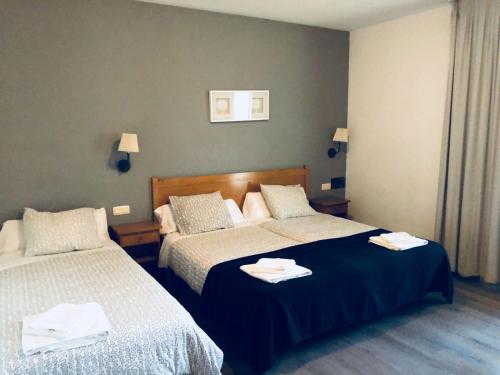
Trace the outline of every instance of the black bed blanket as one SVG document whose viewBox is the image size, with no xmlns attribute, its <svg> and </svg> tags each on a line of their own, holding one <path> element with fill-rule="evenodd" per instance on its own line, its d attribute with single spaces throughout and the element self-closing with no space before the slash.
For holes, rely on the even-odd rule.
<svg viewBox="0 0 500 375">
<path fill-rule="evenodd" d="M 245 359 L 258 371 L 263 371 L 271 367 L 276 358 L 294 345 L 323 333 L 381 316 L 421 298 L 431 292 L 440 292 L 451 304 L 453 292 L 452 279 L 447 253 L 441 245 L 430 241 L 427 245 L 403 251 L 392 251 L 368 242 L 368 237 L 388 232 L 384 230 L 375 230 L 351 236 L 304 244 L 264 254 L 242 258 L 218 264 L 209 271 L 200 300 L 202 313 L 224 330 L 225 334 L 232 339 L 231 346 L 245 355 Z M 250 276 L 239 269 L 241 265 L 254 263 L 262 257 L 294 258 L 297 264 L 312 270 L 313 275 L 274 284 L 266 283 Z"/>
</svg>

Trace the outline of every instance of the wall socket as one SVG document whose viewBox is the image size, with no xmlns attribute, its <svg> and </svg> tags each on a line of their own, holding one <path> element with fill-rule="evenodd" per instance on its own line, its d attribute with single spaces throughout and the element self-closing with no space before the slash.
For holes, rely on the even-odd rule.
<svg viewBox="0 0 500 375">
<path fill-rule="evenodd" d="M 331 183 L 325 183 L 321 184 L 321 189 L 322 191 L 331 190 Z"/>
<path fill-rule="evenodd" d="M 125 205 L 121 206 L 117 206 L 113 207 L 113 216 L 125 215 L 130 214 L 130 206 L 128 205 Z"/>
</svg>

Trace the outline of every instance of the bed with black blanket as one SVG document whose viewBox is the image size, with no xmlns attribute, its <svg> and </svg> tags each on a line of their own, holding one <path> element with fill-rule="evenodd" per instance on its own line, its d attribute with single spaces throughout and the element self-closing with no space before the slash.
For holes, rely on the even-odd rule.
<svg viewBox="0 0 500 375">
<path fill-rule="evenodd" d="M 167 268 L 167 281 L 164 285 L 190 312 L 223 350 L 237 360 L 243 359 L 259 371 L 269 368 L 278 356 L 300 342 L 340 328 L 381 316 L 413 302 L 431 292 L 440 292 L 451 303 L 453 294 L 451 274 L 447 254 L 442 246 L 429 240 L 428 245 L 404 251 L 393 251 L 368 243 L 368 238 L 386 231 L 353 221 L 320 214 L 310 215 L 301 213 L 277 220 L 269 219 L 236 225 L 232 228 L 192 235 L 168 234 L 162 246 L 159 262 Z M 309 176 L 306 166 L 297 168 L 203 176 L 152 178 L 153 210 L 171 201 L 169 197 L 192 195 L 220 191 L 223 199 L 233 199 L 241 209 L 248 192 L 260 192 L 260 185 L 301 185 L 307 197 Z M 277 257 L 294 259 L 298 265 L 309 268 L 312 272 L 311 276 L 270 284 L 251 277 L 239 269 L 241 265 L 254 263 L 262 257 Z"/>
<path fill-rule="evenodd" d="M 199 301 L 202 314 L 226 332 L 232 347 L 245 356 L 247 361 L 258 371 L 263 371 L 271 367 L 276 358 L 298 343 L 327 332 L 382 316 L 419 299 L 431 292 L 440 292 L 450 304 L 453 297 L 452 278 L 447 253 L 440 244 L 430 241 L 428 245 L 404 251 L 392 251 L 367 242 L 369 237 L 388 231 L 378 229 L 345 237 L 306 243 L 266 253 L 231 260 L 217 264 L 208 272 Z M 246 274 L 239 269 L 240 265 L 254 263 L 264 255 L 268 257 L 292 258 L 300 265 L 312 269 L 313 275 L 276 284 L 265 283 Z"/>
</svg>

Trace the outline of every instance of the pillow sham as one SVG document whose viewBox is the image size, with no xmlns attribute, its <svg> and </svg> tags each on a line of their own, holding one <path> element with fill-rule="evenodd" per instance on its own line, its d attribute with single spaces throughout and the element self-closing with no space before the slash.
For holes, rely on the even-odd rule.
<svg viewBox="0 0 500 375">
<path fill-rule="evenodd" d="M 172 209 L 170 204 L 166 204 L 161 206 L 154 210 L 154 215 L 156 220 L 161 226 L 160 233 L 165 235 L 171 233 L 178 232 L 178 228 L 173 215 Z M 232 221 L 234 225 L 245 223 L 246 221 L 241 211 L 233 199 L 226 199 L 224 201 L 229 211 Z"/>
<path fill-rule="evenodd" d="M 245 197 L 245 200 L 243 206 L 243 216 L 248 220 L 253 220 L 267 218 L 271 217 L 271 215 L 264 199 L 261 192 L 248 192 Z"/>
<path fill-rule="evenodd" d="M 23 220 L 9 220 L 4 222 L 0 231 L 0 254 L 10 252 L 17 251 L 25 249 L 25 241 Z M 98 236 L 103 241 L 109 240 L 110 238 L 108 230 L 107 218 L 105 208 L 101 208 L 99 209 L 95 209 L 94 213 L 96 221 Z"/>
<path fill-rule="evenodd" d="M 25 240 L 23 220 L 8 220 L 3 223 L 0 232 L 0 254 L 3 253 L 25 250 Z M 106 212 L 104 208 L 95 209 L 94 213 L 96 221 L 98 236 L 103 241 L 110 239 L 108 231 Z"/>
<path fill-rule="evenodd" d="M 169 196 L 174 218 L 180 233 L 184 235 L 194 234 L 233 227 L 233 225 L 229 211 L 223 200 L 219 191 L 213 193 L 188 196 Z"/>
<path fill-rule="evenodd" d="M 24 232 L 26 244 L 25 256 L 31 256 L 62 253 L 71 251 L 98 248 L 103 246 L 102 240 L 99 237 L 94 208 L 83 208 L 55 213 L 47 212 L 40 212 L 26 207 L 23 218 Z"/>
<path fill-rule="evenodd" d="M 309 204 L 303 188 L 298 185 L 291 185 L 287 186 L 279 185 L 261 185 L 262 194 L 269 210 L 274 218 L 278 219 L 282 219 L 294 217 L 309 216 L 317 214 L 317 213 Z"/>
</svg>

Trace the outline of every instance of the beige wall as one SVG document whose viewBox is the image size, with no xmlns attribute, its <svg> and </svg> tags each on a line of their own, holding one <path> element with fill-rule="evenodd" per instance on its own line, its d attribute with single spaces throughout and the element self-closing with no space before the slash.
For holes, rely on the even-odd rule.
<svg viewBox="0 0 500 375">
<path fill-rule="evenodd" d="M 355 220 L 392 230 L 402 230 L 433 239 L 441 146 L 449 57 L 451 6 L 447 5 L 440 8 L 353 31 L 350 36 L 350 49 L 348 123 L 350 134 L 347 162 L 347 178 L 346 195 L 351 201 L 350 212 Z"/>
</svg>

